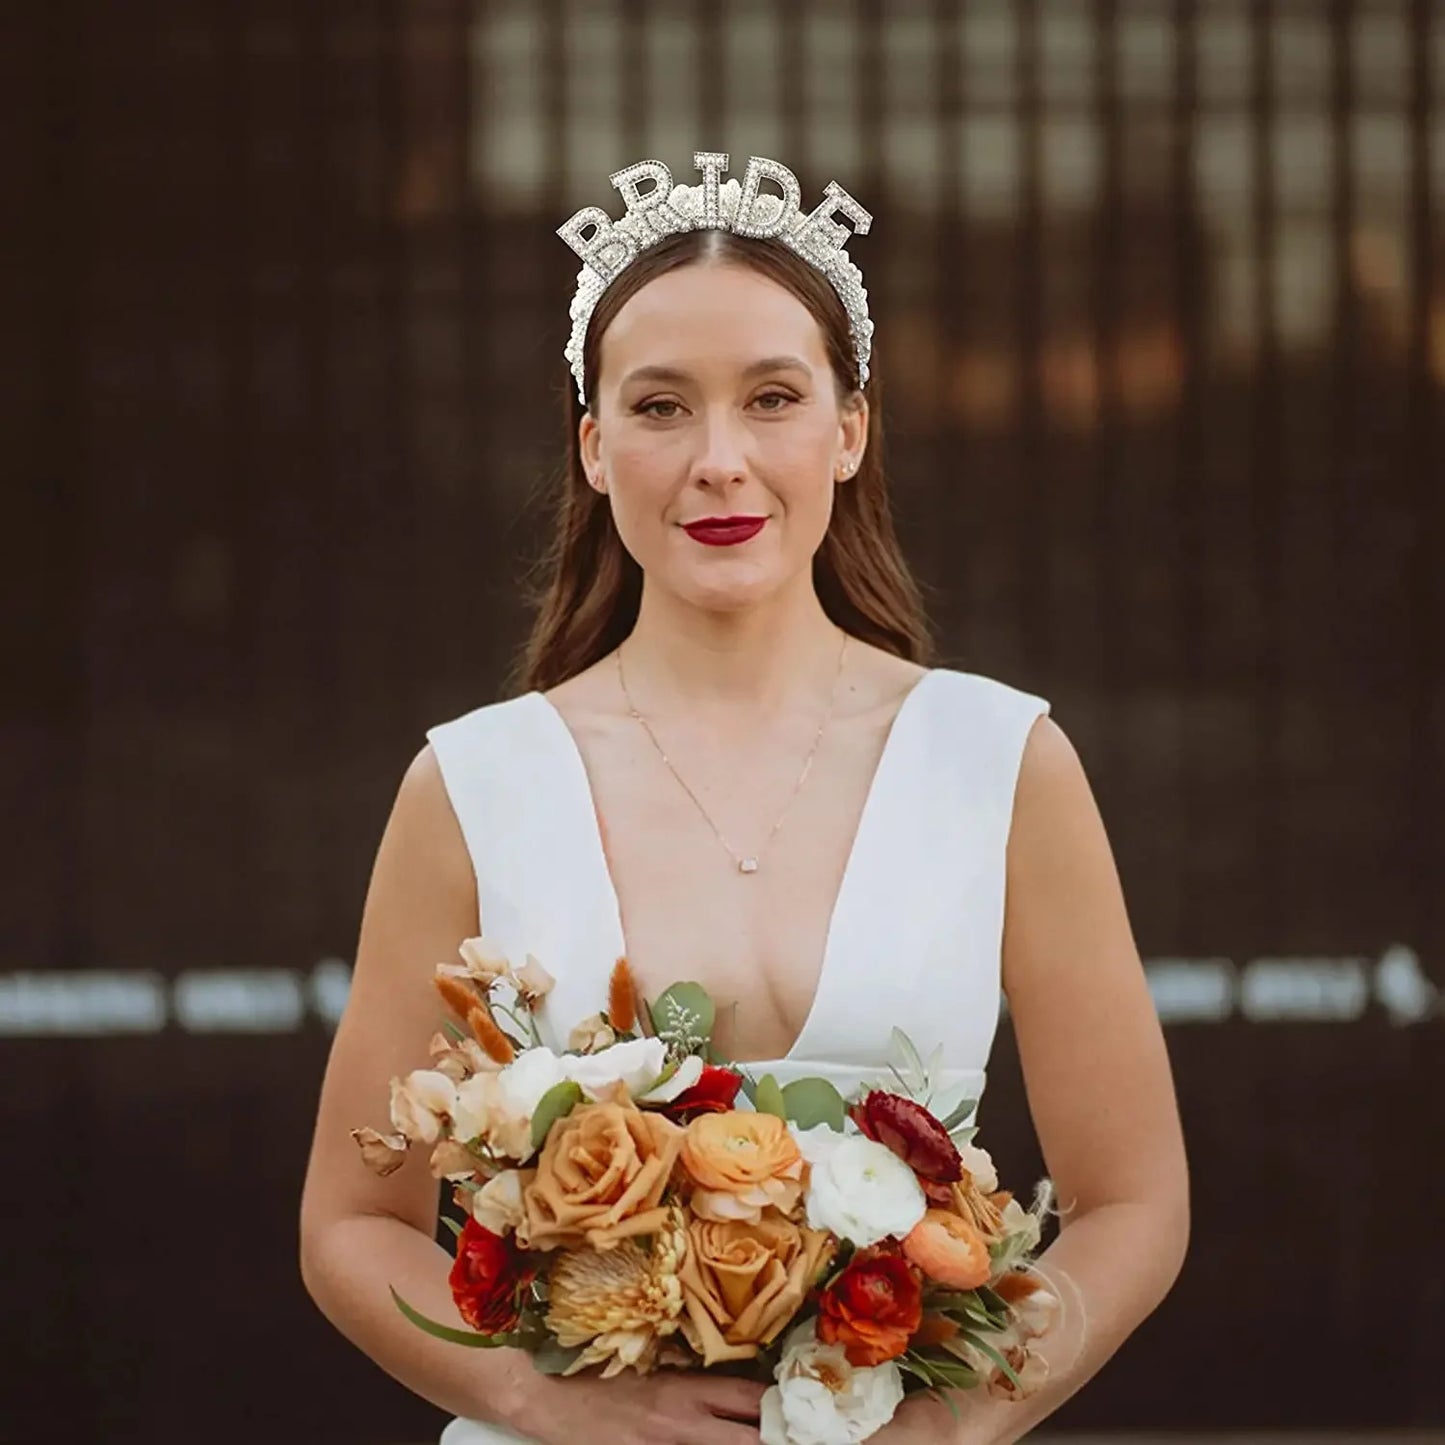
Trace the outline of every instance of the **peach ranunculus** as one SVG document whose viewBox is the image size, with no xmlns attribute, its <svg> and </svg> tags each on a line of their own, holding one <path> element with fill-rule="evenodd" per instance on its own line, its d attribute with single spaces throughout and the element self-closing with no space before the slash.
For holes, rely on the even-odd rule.
<svg viewBox="0 0 1445 1445">
<path fill-rule="evenodd" d="M 688 1224 L 689 1247 L 681 1271 L 686 1317 L 682 1327 L 689 1342 L 708 1367 L 723 1361 L 753 1358 L 790 1323 L 834 1248 L 826 1232 L 802 1228 L 774 1214 L 756 1223 L 740 1220 L 718 1222 L 694 1218 Z"/>
<path fill-rule="evenodd" d="M 537 1163 L 534 1180 L 524 1189 L 525 1233 L 528 1247 L 545 1250 L 588 1246 L 603 1251 L 632 1236 L 655 1233 L 668 1218 L 662 1201 L 683 1141 L 683 1129 L 655 1112 L 644 1112 L 627 1103 L 583 1103 L 552 1126 Z"/>
<path fill-rule="evenodd" d="M 801 1198 L 804 1160 L 786 1122 L 771 1114 L 734 1111 L 705 1114 L 688 1124 L 681 1154 L 682 1165 L 696 1186 L 691 1198 L 691 1209 L 698 1217 L 719 1222 L 741 1219 L 756 1224 L 769 1206 L 789 1216 Z"/>
<path fill-rule="evenodd" d="M 982 1235 L 970 1222 L 948 1211 L 930 1208 L 903 1241 L 904 1255 L 935 1283 L 957 1290 L 972 1290 L 987 1283 L 992 1273 L 992 1265 L 987 1245 Z"/>
</svg>

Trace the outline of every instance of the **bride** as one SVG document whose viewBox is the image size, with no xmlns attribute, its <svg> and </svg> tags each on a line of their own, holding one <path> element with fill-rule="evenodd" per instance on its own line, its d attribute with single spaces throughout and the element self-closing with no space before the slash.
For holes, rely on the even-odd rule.
<svg viewBox="0 0 1445 1445">
<path fill-rule="evenodd" d="M 648 160 L 612 177 L 628 208 L 618 222 L 589 206 L 558 232 L 583 258 L 567 355 L 577 393 L 547 590 L 523 659 L 519 694 L 436 726 L 403 777 L 370 877 L 350 998 L 326 1068 L 301 1214 L 301 1269 L 309 1293 L 337 1328 L 407 1388 L 455 1415 L 444 1445 L 510 1441 L 720 1445 L 757 1441 L 760 1384 L 699 1373 L 564 1379 L 539 1374 L 521 1352 L 463 1350 L 420 1333 L 393 1306 L 390 1285 L 431 1318 L 454 1319 L 446 1254 L 435 1241 L 438 1189 L 419 1150 L 385 1182 L 362 1166 L 348 1129 L 376 1112 L 388 1076 L 409 1072 L 438 1025 L 431 969 L 482 930 L 516 959 L 533 952 L 558 981 L 542 1012 L 556 1048 L 574 1023 L 604 1006 L 610 967 L 625 953 L 645 995 L 693 978 L 720 1001 L 721 1045 L 780 1077 L 825 1073 L 849 1089 L 886 1066 L 894 1024 L 926 1054 L 941 1045 L 951 1084 L 978 1097 L 1004 991 L 1020 1047 L 1029 1103 L 1064 1222 L 1039 1264 L 1066 1288 L 1064 1325 L 1047 1339 L 1048 1380 L 1026 1400 L 908 1398 L 878 1442 L 1015 1441 L 1090 1379 L 1161 1300 L 1180 1271 L 1188 1234 L 1187 1173 L 1170 1071 L 1104 828 L 1076 752 L 1041 698 L 978 674 L 930 666 L 924 620 L 889 518 L 866 293 L 844 243 L 872 219 L 837 185 L 807 214 L 787 168 L 755 157 L 740 187 L 722 154 L 698 153 L 703 185 L 675 186 L 662 163 Z"/>
</svg>

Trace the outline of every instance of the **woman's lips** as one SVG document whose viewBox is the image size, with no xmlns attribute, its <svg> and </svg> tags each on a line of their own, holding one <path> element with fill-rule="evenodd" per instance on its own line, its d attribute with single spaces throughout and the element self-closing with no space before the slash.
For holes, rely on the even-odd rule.
<svg viewBox="0 0 1445 1445">
<path fill-rule="evenodd" d="M 740 517 L 721 519 L 706 519 L 685 525 L 684 530 L 695 540 L 710 546 L 733 546 L 749 540 L 759 533 L 768 519 L 764 517 Z"/>
</svg>

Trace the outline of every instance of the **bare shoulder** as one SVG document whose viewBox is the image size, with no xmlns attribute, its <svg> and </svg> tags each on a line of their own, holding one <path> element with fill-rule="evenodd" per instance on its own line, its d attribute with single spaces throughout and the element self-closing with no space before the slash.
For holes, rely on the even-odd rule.
<svg viewBox="0 0 1445 1445">
<path fill-rule="evenodd" d="M 478 931 L 476 885 L 466 844 L 449 799 L 442 768 L 430 742 L 411 759 L 402 776 L 378 846 L 364 902 L 350 994 L 331 1049 L 323 1080 L 302 1205 L 303 1248 L 317 1240 L 337 1219 L 356 1214 L 392 1214 L 428 1231 L 435 1214 L 436 1188 L 423 1160 L 409 1159 L 398 1174 L 383 1182 L 363 1167 L 349 1131 L 356 1126 L 386 1124 L 388 1078 L 405 1074 L 425 1061 L 439 1012 L 432 983 L 435 963 L 453 958 L 461 941 Z"/>
<path fill-rule="evenodd" d="M 1007 857 L 1003 973 L 1029 1100 L 1047 1161 L 1063 1200 L 1076 1199 L 1086 1208 L 1114 1200 L 1155 1200 L 1169 1222 L 1168 1250 L 1182 1249 L 1187 1233 L 1187 1172 L 1167 1053 L 1133 932 L 1111 846 L 1080 755 L 1063 729 L 1046 714 L 1034 722 L 1021 763 Z"/>
</svg>

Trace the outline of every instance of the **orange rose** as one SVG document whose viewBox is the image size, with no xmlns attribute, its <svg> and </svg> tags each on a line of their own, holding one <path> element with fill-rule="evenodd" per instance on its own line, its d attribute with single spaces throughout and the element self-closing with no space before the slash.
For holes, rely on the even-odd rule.
<svg viewBox="0 0 1445 1445">
<path fill-rule="evenodd" d="M 786 1215 L 795 1210 L 802 1192 L 803 1158 L 784 1121 L 771 1114 L 731 1110 L 697 1117 L 688 1125 L 681 1152 L 683 1167 L 697 1186 L 691 1198 L 692 1210 L 699 1217 L 719 1222 L 731 1220 L 761 1221 L 763 1210 L 771 1207 Z"/>
<path fill-rule="evenodd" d="M 823 1343 L 843 1343 L 848 1362 L 856 1367 L 873 1367 L 903 1354 L 922 1319 L 922 1288 L 917 1273 L 909 1263 L 894 1253 L 865 1251 L 858 1254 L 820 1298 L 817 1332 Z"/>
<path fill-rule="evenodd" d="M 631 1236 L 658 1232 L 668 1214 L 661 1202 L 683 1141 L 683 1129 L 654 1112 L 643 1112 L 627 1103 L 584 1103 L 552 1127 L 537 1163 L 535 1177 L 524 1191 L 524 1245 L 534 1249 L 576 1248 L 586 1245 L 602 1251 Z"/>
<path fill-rule="evenodd" d="M 680 1272 L 686 1315 L 683 1328 L 689 1342 L 709 1367 L 722 1361 L 752 1358 L 792 1320 L 834 1246 L 826 1232 L 801 1228 L 774 1214 L 756 1223 L 740 1220 L 718 1222 L 694 1218 L 688 1225 L 689 1248 Z"/>
<path fill-rule="evenodd" d="M 935 1282 L 957 1290 L 972 1290 L 987 1283 L 993 1269 L 986 1242 L 979 1232 L 971 1223 L 948 1211 L 930 1208 L 903 1241 L 904 1254 Z"/>
</svg>

